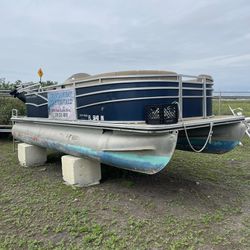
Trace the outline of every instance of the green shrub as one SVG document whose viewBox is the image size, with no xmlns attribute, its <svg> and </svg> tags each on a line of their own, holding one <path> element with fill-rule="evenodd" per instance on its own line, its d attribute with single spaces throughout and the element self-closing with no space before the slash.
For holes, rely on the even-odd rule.
<svg viewBox="0 0 250 250">
<path fill-rule="evenodd" d="M 12 110 L 13 109 L 17 109 L 19 115 L 25 115 L 26 111 L 25 106 L 25 104 L 23 103 L 18 99 L 11 97 L 0 97 L 0 125 L 5 125 L 10 124 L 11 121 L 10 121 Z"/>
</svg>

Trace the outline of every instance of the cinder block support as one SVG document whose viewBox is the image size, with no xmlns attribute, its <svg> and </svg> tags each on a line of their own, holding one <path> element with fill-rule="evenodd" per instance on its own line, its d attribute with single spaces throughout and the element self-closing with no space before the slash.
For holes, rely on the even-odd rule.
<svg viewBox="0 0 250 250">
<path fill-rule="evenodd" d="M 46 148 L 43 148 L 36 146 L 24 143 L 20 143 L 19 145 L 18 143 L 18 159 L 21 165 L 25 167 L 29 167 L 43 165 L 47 160 L 47 155 Z"/>
<path fill-rule="evenodd" d="M 63 179 L 66 183 L 67 184 L 83 187 L 99 184 L 101 179 L 101 167 L 99 162 L 88 159 L 75 157 L 70 155 L 64 155 L 66 156 L 62 156 L 62 171 Z"/>
</svg>

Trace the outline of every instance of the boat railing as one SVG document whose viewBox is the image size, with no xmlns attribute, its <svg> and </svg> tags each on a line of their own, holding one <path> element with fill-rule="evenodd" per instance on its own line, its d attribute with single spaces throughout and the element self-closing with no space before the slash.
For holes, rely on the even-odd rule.
<svg viewBox="0 0 250 250">
<path fill-rule="evenodd" d="M 183 86 L 183 82 L 187 83 L 194 83 L 201 84 L 201 88 L 197 88 L 195 89 L 202 90 L 202 97 L 201 95 L 202 101 L 202 116 L 203 118 L 207 118 L 208 117 L 207 112 L 207 97 L 211 97 L 210 98 L 213 96 L 207 95 L 207 90 L 213 90 L 213 88 L 211 88 L 207 87 L 207 84 L 212 84 L 212 82 L 207 81 L 207 76 L 203 75 L 196 76 L 192 75 L 188 75 L 180 74 L 178 75 L 179 87 L 179 106 L 182 107 L 183 107 L 183 98 L 187 98 L 187 96 L 183 96 L 183 90 L 188 88 L 184 88 Z M 181 109 L 179 112 L 179 118 L 182 119 L 183 117 L 183 112 Z"/>
<path fill-rule="evenodd" d="M 142 74 L 138 75 L 126 75 L 118 76 L 120 75 L 112 76 L 102 76 L 90 77 L 82 80 L 60 84 L 58 84 L 42 87 L 40 83 L 32 84 L 26 86 L 22 85 L 18 87 L 18 92 L 25 92 L 29 94 L 40 92 L 45 92 L 62 88 L 66 88 L 72 86 L 76 88 L 92 86 L 102 84 L 112 84 L 128 82 L 135 78 L 135 82 L 156 81 L 163 81 L 176 82 L 179 84 L 175 87 L 171 87 L 178 89 L 178 96 L 177 97 L 180 108 L 180 118 L 183 118 L 183 110 L 182 112 L 184 98 L 202 98 L 202 117 L 207 119 L 207 97 L 212 97 L 211 95 L 207 95 L 207 90 L 212 90 L 214 89 L 210 86 L 213 82 L 209 80 L 207 76 L 203 75 L 199 75 L 197 76 L 193 75 L 175 74 L 153 74 L 145 75 Z M 203 91 L 201 95 L 184 95 L 185 90 Z M 197 84 L 195 88 L 191 86 L 192 87 L 187 87 L 183 86 L 183 82 L 193 84 Z M 172 96 L 166 96 L 166 98 L 170 98 Z M 208 87 L 207 84 L 210 84 Z"/>
<path fill-rule="evenodd" d="M 52 85 L 43 87 L 42 89 L 45 90 L 53 89 L 62 86 L 72 85 L 74 83 L 75 85 L 79 84 L 84 83 L 98 82 L 98 84 L 103 83 L 103 80 L 108 80 L 108 79 L 112 80 L 117 79 L 122 79 L 141 78 L 146 78 L 165 77 L 173 77 L 177 78 L 179 76 L 176 74 L 163 74 L 159 75 L 153 74 L 149 74 L 151 75 L 134 75 L 118 76 L 120 75 L 114 76 L 102 76 L 92 77 L 72 82 L 68 82 L 60 84 Z"/>
<path fill-rule="evenodd" d="M 21 84 L 17 85 L 17 91 L 20 93 L 24 92 L 28 93 L 34 91 L 39 91 L 41 88 L 41 84 L 39 83 L 24 83 L 26 84 Z"/>
<path fill-rule="evenodd" d="M 80 80 L 77 80 L 73 82 L 68 82 L 60 84 L 58 84 L 42 87 L 42 90 L 47 90 L 57 88 L 61 86 L 63 86 L 72 85 L 73 83 L 77 85 L 83 83 L 88 83 L 95 82 L 102 83 L 104 79 L 105 80 L 109 80 L 108 79 L 112 80 L 117 79 L 122 79 L 141 78 L 165 78 L 171 78 L 171 81 L 174 81 L 173 78 L 176 78 L 175 82 L 180 76 L 182 77 L 190 79 L 192 83 L 202 83 L 197 81 L 197 80 L 203 78 L 200 76 L 189 75 L 179 74 L 163 74 L 159 75 L 155 74 L 151 74 L 149 75 L 134 75 L 118 76 L 120 75 L 114 76 L 100 76 L 88 78 Z"/>
</svg>

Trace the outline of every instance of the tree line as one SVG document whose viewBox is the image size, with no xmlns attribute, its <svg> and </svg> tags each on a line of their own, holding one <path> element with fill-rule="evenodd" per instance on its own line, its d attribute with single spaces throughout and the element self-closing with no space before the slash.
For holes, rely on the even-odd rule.
<svg viewBox="0 0 250 250">
<path fill-rule="evenodd" d="M 4 78 L 0 78 L 0 90 L 10 90 L 12 89 L 16 86 L 21 85 L 23 84 L 24 85 L 28 83 L 24 83 L 20 80 L 17 80 L 14 82 L 5 81 L 7 80 Z M 58 84 L 58 82 L 49 80 L 45 81 L 42 81 L 41 84 L 42 87 Z M 35 82 L 30 82 L 27 84 L 35 84 Z"/>
</svg>

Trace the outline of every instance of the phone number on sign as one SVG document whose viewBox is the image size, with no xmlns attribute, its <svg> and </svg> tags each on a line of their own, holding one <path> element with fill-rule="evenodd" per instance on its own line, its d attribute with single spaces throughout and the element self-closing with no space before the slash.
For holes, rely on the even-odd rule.
<svg viewBox="0 0 250 250">
<path fill-rule="evenodd" d="M 69 113 L 65 113 L 61 112 L 62 113 L 53 113 L 53 116 L 56 118 L 68 118 L 69 117 Z"/>
</svg>

